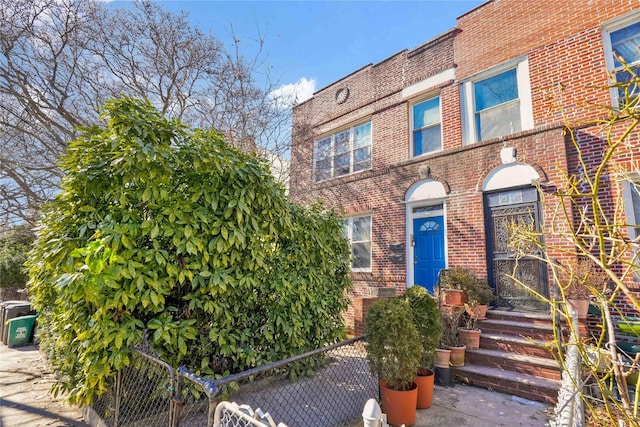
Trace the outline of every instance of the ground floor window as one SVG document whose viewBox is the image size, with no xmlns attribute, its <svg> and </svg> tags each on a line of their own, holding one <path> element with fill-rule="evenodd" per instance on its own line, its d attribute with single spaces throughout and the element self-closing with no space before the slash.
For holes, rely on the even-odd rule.
<svg viewBox="0 0 640 427">
<path fill-rule="evenodd" d="M 351 269 L 354 271 L 371 271 L 371 222 L 372 224 L 371 215 L 359 216 L 350 217 L 345 219 L 345 233 L 349 240 L 351 247 Z"/>
</svg>

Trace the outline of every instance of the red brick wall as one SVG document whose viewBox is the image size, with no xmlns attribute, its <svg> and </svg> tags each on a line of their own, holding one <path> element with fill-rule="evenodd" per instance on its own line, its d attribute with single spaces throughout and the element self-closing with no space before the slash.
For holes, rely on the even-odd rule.
<svg viewBox="0 0 640 427">
<path fill-rule="evenodd" d="M 489 172 L 500 165 L 499 153 L 504 144 L 517 149 L 518 160 L 536 168 L 543 180 L 553 184 L 561 182 L 561 171 L 576 170 L 576 160 L 562 126 L 564 117 L 573 122 L 599 116 L 588 103 L 611 103 L 609 92 L 601 88 L 607 81 L 601 24 L 640 7 L 637 1 L 584 0 L 578 3 L 558 0 L 531 1 L 493 0 L 458 18 L 458 28 L 411 51 L 402 51 L 379 64 L 366 66 L 315 94 L 314 98 L 295 108 L 292 162 L 291 198 L 296 201 L 324 199 L 326 204 L 344 213 L 370 212 L 373 219 L 373 248 L 372 273 L 353 273 L 355 296 L 367 296 L 366 287 L 374 285 L 396 286 L 401 293 L 406 285 L 407 261 L 390 261 L 390 244 L 405 243 L 406 217 L 404 199 L 409 186 L 420 180 L 419 169 L 429 167 L 432 176 L 445 184 L 451 191 L 446 200 L 448 251 L 448 265 L 467 265 L 486 277 L 486 256 L 482 185 Z M 523 55 L 528 56 L 535 129 L 469 146 L 462 146 L 462 137 L 459 82 L 477 73 Z M 373 169 L 316 184 L 312 182 L 312 148 L 314 139 L 367 117 L 372 121 Z M 409 101 L 423 95 L 439 94 L 441 98 L 443 141 L 444 151 L 414 159 L 410 157 Z M 452 67 L 456 69 L 456 81 L 443 82 L 409 99 L 402 99 L 401 90 Z M 587 159 L 596 163 L 600 152 L 584 134 Z M 336 89 L 348 87 L 351 93 L 345 103 L 337 104 L 335 100 Z M 616 188 L 602 197 L 607 206 L 615 207 Z M 547 242 L 551 245 L 568 245 L 551 236 Z M 549 193 L 545 200 L 551 207 L 557 199 Z M 544 216 L 551 219 L 553 212 L 547 211 Z M 550 251 L 551 258 L 562 255 Z"/>
</svg>

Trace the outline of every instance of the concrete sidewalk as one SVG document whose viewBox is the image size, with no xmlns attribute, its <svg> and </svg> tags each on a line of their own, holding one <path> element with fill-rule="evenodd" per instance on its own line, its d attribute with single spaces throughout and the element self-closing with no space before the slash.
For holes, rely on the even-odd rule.
<svg viewBox="0 0 640 427">
<path fill-rule="evenodd" d="M 31 427 L 45 426 L 52 427 L 73 427 L 88 426 L 82 420 L 81 411 L 62 402 L 62 397 L 55 398 L 49 392 L 51 386 L 55 379 L 54 375 L 45 360 L 36 347 L 32 346 L 10 348 L 0 343 L 0 427 L 26 426 Z"/>
<path fill-rule="evenodd" d="M 542 403 L 529 401 L 508 395 L 488 390 L 456 383 L 453 387 L 435 387 L 432 407 L 428 409 L 418 410 L 415 427 L 433 427 L 437 426 L 448 427 L 464 427 L 468 426 L 481 427 L 492 427 L 497 426 L 514 427 L 518 426 L 537 427 L 547 426 L 553 410 L 550 406 Z"/>
</svg>

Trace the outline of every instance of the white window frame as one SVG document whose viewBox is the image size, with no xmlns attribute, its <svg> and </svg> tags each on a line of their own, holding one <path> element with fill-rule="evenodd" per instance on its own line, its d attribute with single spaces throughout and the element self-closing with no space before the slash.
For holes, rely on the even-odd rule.
<svg viewBox="0 0 640 427">
<path fill-rule="evenodd" d="M 615 65 L 611 40 L 611 33 L 637 23 L 640 22 L 640 12 L 636 11 L 628 15 L 618 19 L 603 26 L 602 30 L 605 55 L 605 62 L 609 75 L 609 80 L 610 84 L 616 83 L 612 79 L 612 72 L 623 68 L 614 66 Z M 611 88 L 610 90 L 613 108 L 617 108 L 619 105 L 619 97 L 617 88 Z M 640 66 L 640 60 L 627 65 L 634 66 Z"/>
<path fill-rule="evenodd" d="M 316 183 L 368 170 L 372 169 L 373 145 L 373 130 L 371 120 L 367 120 L 352 125 L 316 139 L 313 144 L 313 182 Z M 344 174 L 338 175 L 335 174 L 335 158 L 337 154 L 335 151 L 335 143 L 336 137 L 346 131 L 349 132 L 349 151 L 350 156 L 349 167 L 349 172 Z M 328 178 L 319 179 L 317 171 L 317 164 L 318 158 L 317 143 L 330 138 L 330 152 L 328 158 L 331 164 Z M 369 144 L 364 146 L 358 147 L 354 149 L 355 129 L 369 123 L 370 131 L 370 137 Z M 370 157 L 369 155 L 370 164 L 368 168 L 354 171 L 355 159 L 355 151 L 368 147 L 370 150 Z"/>
<path fill-rule="evenodd" d="M 632 192 L 632 184 L 640 185 L 640 173 L 634 173 L 629 178 L 622 181 L 622 194 L 624 205 L 625 215 L 627 226 L 627 235 L 631 240 L 640 236 L 640 212 L 636 212 L 633 205 Z M 632 256 L 636 256 L 636 260 L 640 260 L 640 243 L 634 243 L 632 246 Z M 636 271 L 633 276 L 636 281 L 640 281 L 640 272 Z"/>
<path fill-rule="evenodd" d="M 414 101 L 409 104 L 410 110 L 410 138 L 411 142 L 410 147 L 410 157 L 414 158 L 443 151 L 442 107 L 440 93 L 429 97 L 424 97 Z M 419 130 L 432 128 L 433 127 L 440 125 L 440 147 L 435 150 L 415 155 L 415 141 L 414 137 L 417 130 L 414 127 L 414 107 L 437 98 L 438 100 L 438 112 L 439 118 L 438 122 L 419 129 Z"/>
<path fill-rule="evenodd" d="M 461 102 L 463 133 L 463 143 L 466 145 L 481 142 L 478 137 L 478 131 L 475 118 L 475 105 L 474 84 L 512 69 L 516 69 L 517 82 L 518 88 L 518 97 L 520 104 L 521 131 L 533 129 L 534 125 L 528 59 L 527 57 L 520 57 L 481 73 L 461 83 Z"/>
<path fill-rule="evenodd" d="M 350 268 L 352 272 L 371 272 L 373 264 L 373 244 L 372 240 L 373 228 L 373 221 L 371 213 L 361 213 L 344 218 L 346 235 L 349 241 L 350 249 Z M 356 268 L 352 266 L 354 261 L 352 256 L 353 250 L 353 243 L 365 243 L 369 242 L 370 247 L 369 256 L 369 268 Z M 369 218 L 370 227 L 368 240 L 353 241 L 353 220 L 360 218 Z"/>
</svg>

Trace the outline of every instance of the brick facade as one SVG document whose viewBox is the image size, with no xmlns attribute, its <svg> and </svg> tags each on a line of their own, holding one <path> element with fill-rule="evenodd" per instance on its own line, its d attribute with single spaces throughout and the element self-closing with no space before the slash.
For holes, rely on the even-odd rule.
<svg viewBox="0 0 640 427">
<path fill-rule="evenodd" d="M 543 183 L 560 182 L 562 171 L 577 171 L 575 151 L 565 132 L 563 116 L 573 123 L 595 118 L 592 104 L 611 104 L 610 91 L 602 89 L 607 83 L 602 24 L 640 8 L 636 1 L 586 0 L 579 3 L 556 0 L 529 2 L 513 0 L 493 0 L 486 3 L 458 18 L 457 27 L 412 50 L 404 50 L 377 64 L 364 67 L 317 92 L 313 98 L 294 108 L 290 195 L 294 201 L 304 202 L 319 199 L 344 214 L 370 213 L 372 218 L 372 272 L 352 272 L 354 298 L 367 297 L 367 287 L 392 286 L 402 293 L 406 288 L 410 271 L 405 197 L 411 186 L 427 178 L 440 182 L 447 193 L 445 199 L 447 265 L 466 265 L 482 276 L 487 277 L 487 256 L 483 184 L 492 171 L 501 166 L 500 151 L 505 146 L 517 149 L 517 161 L 534 169 Z M 467 145 L 463 143 L 461 83 L 504 62 L 523 57 L 528 58 L 533 128 L 498 138 Z M 313 141 L 361 121 L 371 120 L 372 169 L 313 183 Z M 436 95 L 440 95 L 442 150 L 414 158 L 411 151 L 411 103 Z M 590 160 L 599 161 L 602 140 L 596 128 L 584 127 L 580 132 Z M 613 208 L 618 189 L 613 184 L 602 200 Z M 336 102 L 335 93 L 340 88 L 347 88 L 350 96 L 342 103 Z M 623 159 L 627 168 L 640 169 L 631 159 Z M 548 194 L 545 201 L 553 205 L 554 195 Z M 354 328 L 353 311 L 346 315 Z M 363 300 L 358 300 L 358 310 L 362 312 Z M 548 253 L 552 258 L 561 254 Z M 619 301 L 623 307 L 629 301 Z"/>
</svg>

